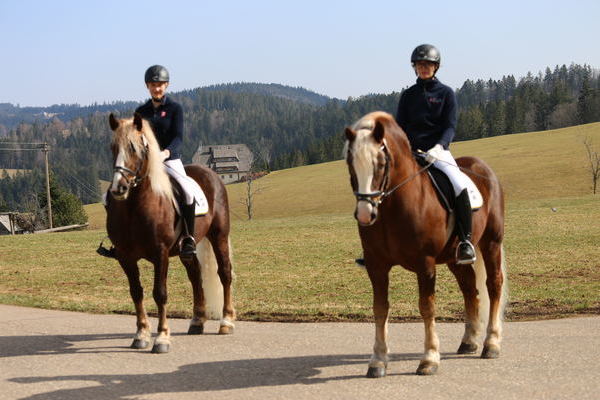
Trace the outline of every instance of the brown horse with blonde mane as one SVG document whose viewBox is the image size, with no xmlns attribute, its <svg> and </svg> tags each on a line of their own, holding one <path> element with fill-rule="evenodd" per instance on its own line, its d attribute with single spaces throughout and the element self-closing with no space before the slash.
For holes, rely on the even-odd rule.
<svg viewBox="0 0 600 400">
<path fill-rule="evenodd" d="M 429 375 L 436 373 L 440 361 L 439 342 L 435 329 L 435 285 L 437 264 L 447 264 L 457 280 L 464 297 L 465 315 L 465 331 L 458 350 L 458 354 L 471 354 L 477 352 L 480 331 L 487 318 L 487 332 L 483 343 L 482 358 L 494 358 L 499 357 L 506 287 L 503 245 L 504 227 L 504 204 L 502 188 L 493 171 L 482 160 L 472 157 L 457 158 L 458 166 L 473 180 L 485 200 L 483 206 L 473 213 L 473 230 L 472 237 L 478 256 L 474 265 L 457 265 L 455 251 L 458 242 L 454 233 L 454 217 L 441 204 L 429 176 L 415 160 L 407 137 L 391 115 L 383 112 L 375 112 L 366 115 L 345 131 L 347 148 L 346 159 L 357 203 L 355 212 L 367 270 L 373 289 L 373 306 L 376 328 L 374 350 L 367 373 L 368 377 L 385 377 L 388 360 L 387 331 L 389 307 L 388 298 L 389 272 L 392 266 L 399 265 L 417 274 L 419 294 L 419 309 L 425 325 L 425 351 L 416 374 Z"/>
<path fill-rule="evenodd" d="M 138 265 L 139 259 L 146 259 L 154 265 L 154 281 L 153 296 L 158 309 L 158 329 L 152 352 L 157 353 L 168 353 L 171 342 L 166 310 L 167 294 L 167 275 L 170 257 L 179 255 L 178 243 L 182 230 L 182 222 L 175 209 L 173 188 L 165 170 L 158 143 L 148 123 L 137 112 L 133 118 L 117 119 L 111 114 L 109 118 L 110 127 L 114 132 L 111 147 L 114 160 L 114 175 L 107 197 L 107 231 L 114 247 L 114 254 L 128 278 L 131 296 L 135 306 L 137 322 L 137 331 L 132 344 L 133 348 L 142 349 L 148 346 L 151 338 L 150 325 L 143 303 L 143 293 Z M 188 333 L 201 335 L 206 318 L 221 318 L 219 333 L 224 334 L 232 332 L 235 315 L 231 294 L 232 273 L 229 238 L 230 226 L 227 193 L 221 179 L 212 170 L 196 165 L 188 165 L 185 172 L 200 185 L 208 200 L 209 210 L 207 214 L 196 218 L 195 236 L 198 254 L 191 259 L 180 258 L 187 271 L 193 291 L 193 314 Z"/>
</svg>

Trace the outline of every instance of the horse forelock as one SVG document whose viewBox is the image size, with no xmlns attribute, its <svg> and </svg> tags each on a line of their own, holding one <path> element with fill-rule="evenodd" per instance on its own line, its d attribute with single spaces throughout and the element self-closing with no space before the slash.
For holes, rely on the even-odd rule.
<svg viewBox="0 0 600 400">
<path fill-rule="evenodd" d="M 142 122 L 142 131 L 140 135 L 133 123 L 133 118 L 121 120 L 113 138 L 113 142 L 127 161 L 130 152 L 126 151 L 128 146 L 132 145 L 137 158 L 143 158 L 144 152 L 147 148 L 147 178 L 149 179 L 152 190 L 156 193 L 164 196 L 169 199 L 173 199 L 172 185 L 164 167 L 159 144 L 148 122 L 144 120 Z"/>
</svg>

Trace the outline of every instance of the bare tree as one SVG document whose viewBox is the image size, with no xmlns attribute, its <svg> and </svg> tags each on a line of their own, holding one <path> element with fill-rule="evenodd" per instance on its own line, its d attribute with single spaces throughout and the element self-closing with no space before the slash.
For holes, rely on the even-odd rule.
<svg viewBox="0 0 600 400">
<path fill-rule="evenodd" d="M 248 219 L 249 220 L 253 219 L 254 209 L 254 197 L 263 190 L 260 186 L 254 183 L 254 166 L 255 158 L 251 153 L 249 160 L 249 169 L 248 173 L 246 177 L 246 190 L 243 197 L 241 201 L 245 208 Z"/>
<path fill-rule="evenodd" d="M 592 141 L 589 137 L 585 137 L 583 141 L 588 157 L 589 165 L 589 169 L 592 178 L 592 182 L 593 194 L 596 194 L 597 187 L 598 181 L 600 177 L 600 154 L 593 148 Z"/>
<path fill-rule="evenodd" d="M 270 171 L 270 164 L 272 156 L 272 152 L 273 144 L 271 140 L 261 137 L 258 143 L 257 152 L 260 158 L 264 163 L 266 169 Z"/>
</svg>

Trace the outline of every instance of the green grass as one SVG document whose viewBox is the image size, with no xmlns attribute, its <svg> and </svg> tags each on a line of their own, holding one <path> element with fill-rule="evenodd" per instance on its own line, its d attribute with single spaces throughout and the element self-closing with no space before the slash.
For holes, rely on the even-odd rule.
<svg viewBox="0 0 600 400">
<path fill-rule="evenodd" d="M 274 172 L 254 183 L 263 189 L 256 197 L 255 219 L 247 221 L 240 201 L 245 185 L 228 185 L 232 210 L 232 237 L 236 275 L 234 299 L 239 319 L 302 321 L 335 320 L 369 320 L 371 316 L 371 287 L 365 271 L 354 266 L 353 259 L 361 253 L 356 224 L 352 216 L 354 204 L 344 163 L 340 161 Z M 600 195 L 591 195 L 582 136 L 589 136 L 600 146 L 600 123 L 561 130 L 500 137 L 453 144 L 454 155 L 476 154 L 490 163 L 505 185 L 507 194 L 506 249 L 510 290 L 510 302 L 507 313 L 508 319 L 528 319 L 600 312 Z M 133 313 L 126 280 L 117 262 L 96 255 L 95 249 L 104 235 L 104 208 L 99 204 L 86 206 L 92 230 L 80 232 L 0 237 L 0 303 L 103 313 Z M 390 300 L 393 320 L 418 320 L 416 279 L 413 273 L 394 267 L 391 278 Z M 462 315 L 462 299 L 456 283 L 444 265 L 438 268 L 437 308 L 440 319 L 457 320 Z M 169 275 L 169 312 L 171 316 L 190 317 L 191 291 L 183 266 L 173 258 Z M 152 293 L 152 272 L 149 263 L 141 261 L 143 282 L 147 295 Z M 145 302 L 152 313 L 156 309 L 150 295 Z"/>
</svg>

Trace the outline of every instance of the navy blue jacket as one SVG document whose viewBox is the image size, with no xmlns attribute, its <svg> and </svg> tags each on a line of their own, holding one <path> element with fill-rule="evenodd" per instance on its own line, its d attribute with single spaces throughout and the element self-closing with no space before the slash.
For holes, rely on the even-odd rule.
<svg viewBox="0 0 600 400">
<path fill-rule="evenodd" d="M 398 106 L 396 117 L 397 122 L 407 135 L 413 150 L 419 150 L 426 151 L 440 143 L 446 151 L 455 136 L 455 130 L 457 119 L 457 105 L 455 93 L 451 88 L 441 83 L 435 78 L 426 81 L 419 78 L 416 84 L 402 92 Z"/>
<path fill-rule="evenodd" d="M 151 99 L 136 109 L 141 116 L 149 122 L 158 141 L 161 150 L 167 149 L 171 152 L 168 160 L 181 159 L 181 150 L 183 138 L 183 114 L 182 107 L 176 102 L 165 96 L 158 108 L 154 108 Z"/>
</svg>

